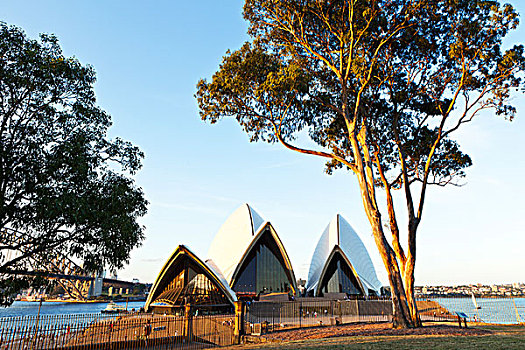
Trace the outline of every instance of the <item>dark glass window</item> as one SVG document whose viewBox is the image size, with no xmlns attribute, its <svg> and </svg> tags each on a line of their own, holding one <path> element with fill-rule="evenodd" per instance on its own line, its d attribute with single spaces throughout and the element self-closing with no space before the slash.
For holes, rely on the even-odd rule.
<svg viewBox="0 0 525 350">
<path fill-rule="evenodd" d="M 233 288 L 237 292 L 256 292 L 257 270 L 257 261 L 256 254 L 250 254 L 247 259 L 247 262 L 243 269 L 240 273 L 237 279 Z"/>
<path fill-rule="evenodd" d="M 345 293 L 351 295 L 361 295 L 362 293 L 358 286 L 359 286 L 356 278 L 351 268 L 343 258 L 340 253 L 336 252 L 329 263 L 329 265 L 321 282 L 321 293 Z"/>
<path fill-rule="evenodd" d="M 232 289 L 238 293 L 252 293 L 289 292 L 291 288 L 290 280 L 286 270 L 284 260 L 276 243 L 268 228 L 249 253 L 240 269 Z"/>
</svg>

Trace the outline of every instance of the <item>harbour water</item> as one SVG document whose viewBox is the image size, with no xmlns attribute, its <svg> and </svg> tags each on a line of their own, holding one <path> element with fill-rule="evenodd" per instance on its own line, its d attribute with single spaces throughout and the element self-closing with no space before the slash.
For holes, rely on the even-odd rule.
<svg viewBox="0 0 525 350">
<path fill-rule="evenodd" d="M 83 303 L 61 302 L 43 302 L 40 312 L 41 315 L 63 315 L 74 314 L 99 313 L 107 307 L 108 302 L 96 303 Z M 15 301 L 11 306 L 6 308 L 0 307 L 0 318 L 18 316 L 29 316 L 38 314 L 39 302 Z M 145 301 L 130 301 L 127 306 L 128 310 L 134 309 L 138 310 L 145 305 Z M 116 304 L 126 306 L 126 301 L 122 302 L 116 302 Z"/>
<path fill-rule="evenodd" d="M 469 316 L 471 321 L 477 321 L 487 323 L 511 324 L 520 323 L 525 323 L 525 298 L 476 298 L 477 303 L 480 308 L 476 309 L 471 298 L 430 298 L 453 313 L 456 312 L 462 312 Z M 99 313 L 108 306 L 106 302 L 100 303 L 82 303 L 60 302 L 43 302 L 40 312 L 41 315 L 62 315 L 94 313 Z M 39 302 L 32 302 L 16 301 L 10 307 L 4 308 L 0 308 L 0 318 L 16 316 L 26 316 L 37 315 L 39 306 Z M 128 302 L 127 306 L 128 310 L 138 310 L 144 306 L 144 301 L 135 302 Z M 125 306 L 127 302 L 117 302 L 117 304 Z"/>
<path fill-rule="evenodd" d="M 458 312 L 462 312 L 469 316 L 470 320 L 486 323 L 508 324 L 525 323 L 525 298 L 475 298 L 479 308 L 475 307 L 473 299 L 468 297 L 458 298 L 449 297 L 451 298 L 429 298 L 436 302 L 453 313 Z"/>
</svg>

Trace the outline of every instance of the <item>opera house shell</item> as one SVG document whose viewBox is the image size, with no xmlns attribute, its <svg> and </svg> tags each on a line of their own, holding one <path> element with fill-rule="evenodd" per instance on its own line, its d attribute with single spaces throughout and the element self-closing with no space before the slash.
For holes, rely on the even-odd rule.
<svg viewBox="0 0 525 350">
<path fill-rule="evenodd" d="M 230 287 L 235 291 L 238 296 L 254 297 L 261 294 L 274 293 L 288 293 L 294 295 L 297 290 L 295 278 L 290 260 L 282 243 L 271 223 L 266 221 L 252 208 L 247 204 L 243 204 L 229 217 L 219 230 L 210 247 L 207 262 L 215 264 L 223 274 Z"/>
<path fill-rule="evenodd" d="M 145 307 L 146 311 L 151 311 L 171 314 L 179 312 L 180 308 L 188 303 L 200 309 L 226 310 L 231 309 L 238 296 L 251 298 L 270 293 L 287 293 L 295 296 L 297 290 L 295 278 L 291 263 L 282 243 L 271 223 L 263 220 L 260 215 L 247 204 L 242 204 L 226 221 L 219 230 L 209 249 L 209 259 L 204 262 L 184 245 L 179 245 L 164 265 L 150 291 Z"/>
<path fill-rule="evenodd" d="M 366 297 L 370 295 L 380 295 L 381 284 L 378 279 L 371 259 L 363 243 L 355 231 L 346 220 L 338 214 L 331 221 L 321 236 L 312 256 L 306 288 L 307 295 L 322 296 L 328 293 L 344 293 L 349 296 L 354 295 Z"/>
<path fill-rule="evenodd" d="M 280 239 L 271 223 L 266 221 L 252 208 L 247 204 L 242 204 L 222 225 L 211 244 L 208 254 L 209 260 L 203 261 L 184 245 L 178 246 L 166 262 L 151 289 L 145 307 L 146 311 L 150 311 L 171 314 L 179 313 L 181 307 L 189 304 L 202 310 L 225 311 L 231 310 L 238 298 L 252 299 L 266 294 L 296 295 L 297 289 L 295 277 L 290 260 Z M 330 293 L 343 293 L 366 297 L 372 294 L 380 295 L 381 284 L 377 278 L 373 264 L 363 243 L 351 226 L 338 214 L 330 223 L 322 235 L 315 249 L 311 262 L 306 289 L 309 296 L 326 296 Z"/>
<path fill-rule="evenodd" d="M 188 303 L 203 309 L 209 308 L 215 311 L 220 310 L 227 311 L 233 309 L 233 304 L 237 299 L 235 293 L 231 290 L 221 274 L 213 264 L 204 262 L 200 259 L 184 245 L 179 245 L 172 254 L 163 267 L 151 289 L 147 300 L 145 306 L 146 311 L 161 312 L 169 314 L 173 314 L 179 312 L 180 308 Z"/>
</svg>

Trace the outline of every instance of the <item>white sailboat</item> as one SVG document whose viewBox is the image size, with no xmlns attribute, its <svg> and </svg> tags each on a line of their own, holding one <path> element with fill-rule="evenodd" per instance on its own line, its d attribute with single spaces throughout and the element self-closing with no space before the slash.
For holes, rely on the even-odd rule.
<svg viewBox="0 0 525 350">
<path fill-rule="evenodd" d="M 481 309 L 481 306 L 478 306 L 477 302 L 473 293 L 471 291 L 472 301 L 474 305 L 475 309 Z"/>
</svg>

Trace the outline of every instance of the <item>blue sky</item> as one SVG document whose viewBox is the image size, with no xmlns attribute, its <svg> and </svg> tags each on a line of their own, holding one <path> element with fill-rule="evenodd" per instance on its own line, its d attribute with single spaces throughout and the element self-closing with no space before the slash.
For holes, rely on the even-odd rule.
<svg viewBox="0 0 525 350">
<path fill-rule="evenodd" d="M 239 48 L 246 39 L 246 24 L 242 18 L 242 1 L 86 1 L 3 1 L 0 7 L 0 20 L 22 27 L 31 38 L 42 32 L 56 34 L 66 54 L 95 67 L 98 78 L 96 89 L 99 105 L 113 116 L 112 136 L 120 136 L 140 146 L 146 154 L 143 168 L 136 178 L 150 202 L 149 214 L 141 220 L 146 227 L 146 238 L 142 247 L 132 253 L 130 263 L 118 276 L 124 279 L 136 278 L 152 283 L 162 265 L 178 244 L 186 244 L 201 257 L 205 257 L 211 240 L 223 222 L 242 203 L 247 202 L 275 226 L 290 255 L 297 277 L 305 278 L 313 249 L 322 231 L 336 213 L 341 213 L 360 234 L 372 257 L 382 281 L 386 283 L 384 269 L 376 251 L 362 206 L 355 177 L 342 171 L 330 176 L 324 174 L 322 160 L 288 151 L 277 145 L 251 143 L 234 120 L 226 120 L 214 125 L 203 123 L 199 117 L 194 96 L 197 79 L 212 76 L 226 50 Z M 525 134 L 525 96 L 521 95 L 513 99 L 518 109 L 517 118 L 511 123 L 489 114 L 484 115 L 456 136 L 473 159 L 465 187 L 432 189 L 427 197 L 424 218 L 418 234 L 417 285 L 525 282 L 525 230 L 523 222 L 525 190 L 521 180 L 525 169 L 523 138 Z M 508 43 L 525 40 L 525 24 L 509 37 Z M 512 2 L 525 17 L 525 4 L 516 0 Z"/>
</svg>

